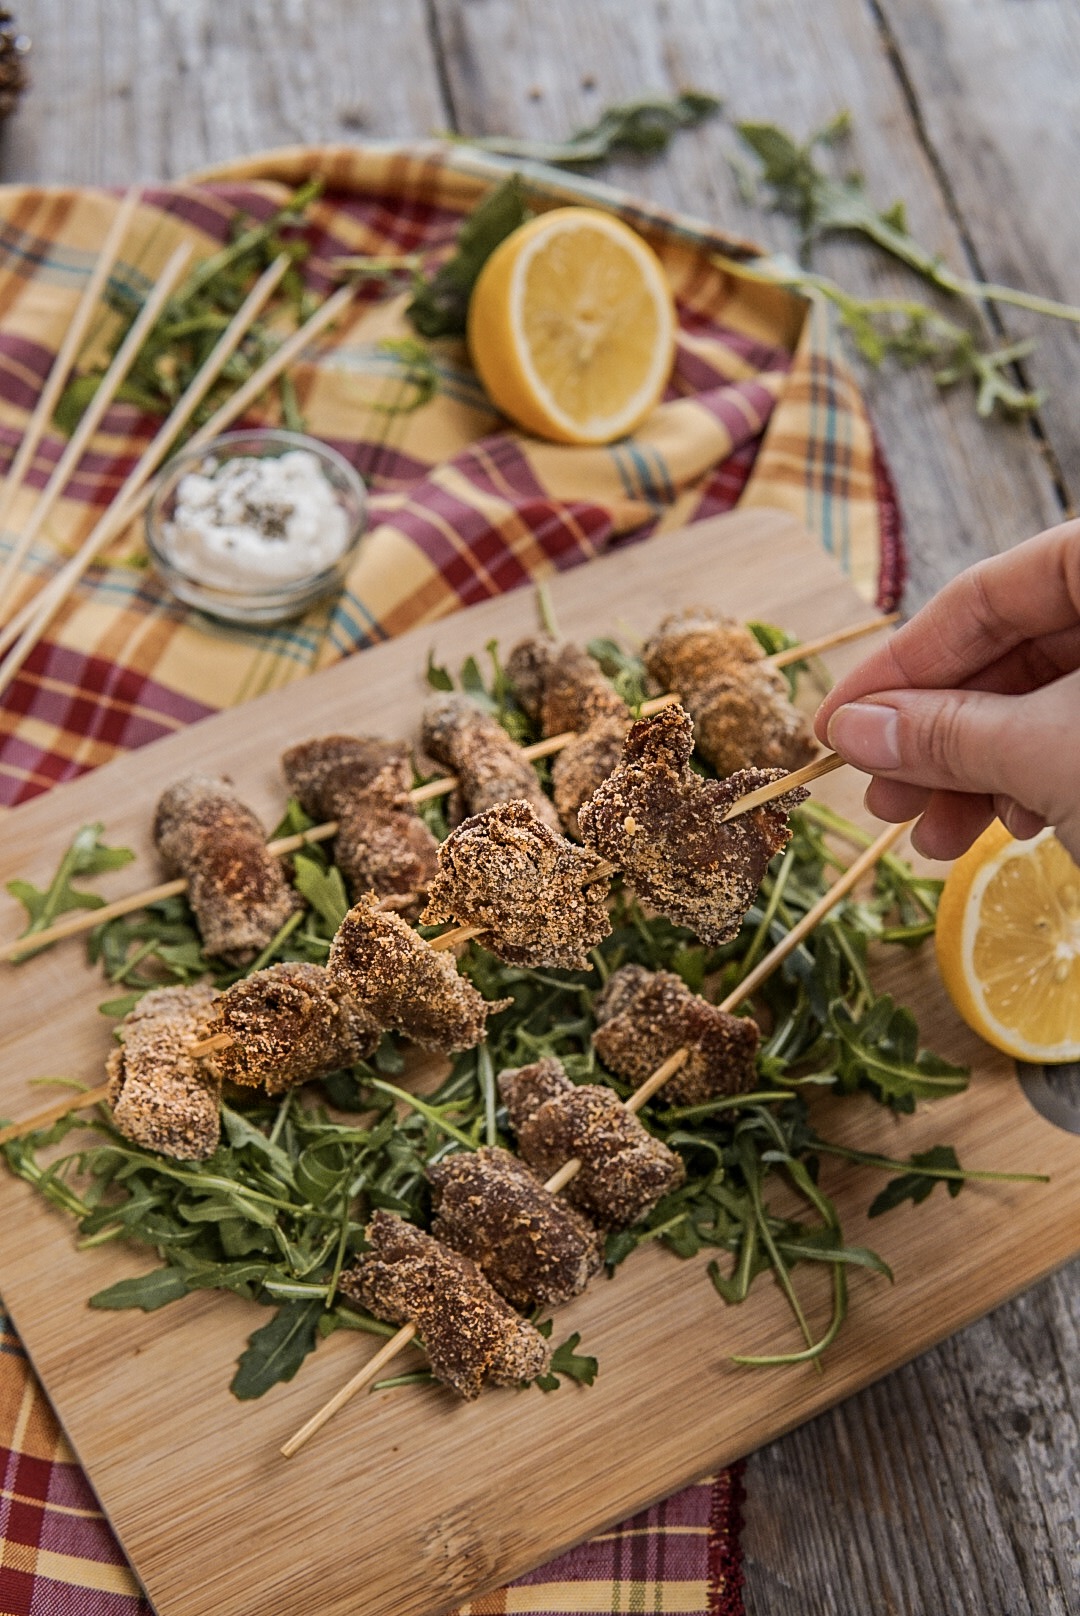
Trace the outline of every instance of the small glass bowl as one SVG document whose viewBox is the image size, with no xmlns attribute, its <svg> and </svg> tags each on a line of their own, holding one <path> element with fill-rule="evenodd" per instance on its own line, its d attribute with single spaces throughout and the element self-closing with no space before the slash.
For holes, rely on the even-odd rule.
<svg viewBox="0 0 1080 1616">
<path fill-rule="evenodd" d="M 297 617 L 320 599 L 340 589 L 367 525 L 367 496 L 361 477 L 337 451 L 305 434 L 273 429 L 253 429 L 224 434 L 193 450 L 182 450 L 166 464 L 148 507 L 145 520 L 147 547 L 157 572 L 175 598 L 220 620 L 249 625 L 268 624 Z M 292 580 L 268 582 L 265 587 L 241 584 L 231 588 L 203 581 L 190 563 L 180 566 L 170 548 L 170 532 L 181 478 L 192 472 L 209 473 L 227 461 L 241 457 L 274 459 L 292 450 L 305 450 L 314 456 L 348 518 L 348 538 L 341 555 L 331 565 Z"/>
</svg>

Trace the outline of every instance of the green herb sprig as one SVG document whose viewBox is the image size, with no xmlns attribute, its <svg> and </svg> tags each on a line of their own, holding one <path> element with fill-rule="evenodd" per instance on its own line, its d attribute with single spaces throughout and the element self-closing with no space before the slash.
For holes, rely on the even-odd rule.
<svg viewBox="0 0 1080 1616">
<path fill-rule="evenodd" d="M 194 414 L 188 431 L 196 429 L 271 355 L 283 336 L 313 313 L 317 300 L 305 287 L 299 270 L 308 250 L 297 230 L 323 186 L 315 177 L 296 190 L 285 204 L 265 221 L 236 220 L 230 243 L 198 263 L 167 303 L 116 397 L 152 415 L 167 415 L 202 366 L 261 273 L 281 254 L 290 258 L 290 265 L 264 315 L 255 322 Z M 120 283 L 109 288 L 106 301 L 121 320 L 99 363 L 73 376 L 62 393 L 55 412 L 55 423 L 65 434 L 71 434 L 99 388 L 108 365 L 139 311 L 140 299 L 132 289 Z M 279 386 L 283 423 L 292 430 L 304 429 L 290 377 L 282 376 Z"/>
</svg>

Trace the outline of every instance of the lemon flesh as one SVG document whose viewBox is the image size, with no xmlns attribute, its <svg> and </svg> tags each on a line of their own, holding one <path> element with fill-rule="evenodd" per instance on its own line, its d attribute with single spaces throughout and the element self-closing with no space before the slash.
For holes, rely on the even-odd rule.
<svg viewBox="0 0 1080 1616">
<path fill-rule="evenodd" d="M 961 1013 L 990 1043 L 1021 1059 L 1058 1063 L 1080 1058 L 1080 868 L 1049 829 L 1030 842 L 1014 842 L 1001 827 L 993 827 L 956 866 L 947 881 L 938 923 L 938 952 L 944 979 Z"/>
<path fill-rule="evenodd" d="M 586 208 L 566 208 L 542 215 L 508 237 L 486 263 L 470 301 L 468 338 L 472 360 L 492 400 L 518 424 L 537 435 L 571 443 L 605 443 L 627 434 L 656 406 L 672 367 L 676 319 L 671 291 L 658 258 L 646 242 L 618 220 Z"/>
</svg>

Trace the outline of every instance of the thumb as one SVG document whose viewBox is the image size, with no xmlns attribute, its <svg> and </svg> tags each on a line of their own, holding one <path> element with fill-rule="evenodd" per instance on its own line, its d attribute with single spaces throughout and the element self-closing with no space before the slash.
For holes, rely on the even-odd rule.
<svg viewBox="0 0 1080 1616">
<path fill-rule="evenodd" d="M 840 707 L 829 719 L 828 741 L 846 761 L 867 772 L 934 790 L 1007 796 L 1054 825 L 1080 820 L 1080 745 L 1076 715 L 1080 714 L 1080 673 L 1074 673 L 1028 695 L 1006 696 L 975 691 L 892 690 Z"/>
</svg>

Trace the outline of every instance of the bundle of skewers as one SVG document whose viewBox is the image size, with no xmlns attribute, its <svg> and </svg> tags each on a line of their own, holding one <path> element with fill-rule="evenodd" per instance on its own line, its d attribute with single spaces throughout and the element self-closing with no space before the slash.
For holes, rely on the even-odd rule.
<svg viewBox="0 0 1080 1616">
<path fill-rule="evenodd" d="M 288 853 L 326 839 L 352 899 L 321 964 L 294 958 L 256 968 L 220 990 L 206 982 L 151 988 L 125 1017 L 104 1085 L 0 1133 L 0 1142 L 73 1109 L 107 1099 L 116 1130 L 143 1150 L 187 1161 L 209 1160 L 219 1145 L 222 1090 L 277 1096 L 369 1060 L 388 1032 L 444 1056 L 483 1045 L 490 1019 L 510 1009 L 514 1000 L 485 998 L 459 966 L 458 952 L 473 941 L 499 961 L 530 970 L 587 971 L 611 928 L 609 896 L 614 879 L 644 907 L 713 946 L 736 939 L 770 864 L 789 840 L 788 816 L 808 794 L 799 782 L 816 749 L 779 668 L 827 646 L 820 641 L 768 658 L 747 628 L 699 610 L 668 619 L 644 648 L 643 662 L 660 693 L 634 713 L 584 649 L 540 634 L 513 648 L 506 675 L 541 741 L 521 748 L 492 713 L 457 691 L 432 697 L 423 716 L 422 754 L 449 772 L 416 787 L 408 746 L 381 738 L 328 735 L 290 747 L 281 760 L 289 794 L 316 824 L 298 836 L 267 843 L 264 828 L 227 780 L 192 775 L 171 785 L 157 804 L 153 836 L 170 882 L 34 936 L 35 947 L 183 890 L 209 956 L 240 971 L 258 961 L 303 907 L 288 877 Z M 355 1261 L 336 1276 L 337 1293 L 373 1318 L 400 1327 L 388 1343 L 289 1444 L 290 1454 L 411 1340 L 421 1338 L 433 1376 L 469 1399 L 487 1383 L 521 1383 L 545 1374 L 552 1351 L 529 1315 L 577 1296 L 603 1265 L 606 1240 L 637 1225 L 686 1178 L 684 1161 L 638 1115 L 657 1093 L 668 1106 L 737 1105 L 758 1086 L 759 1023 L 744 1011 L 755 991 L 898 838 L 901 827 L 890 827 L 717 1005 L 672 973 L 629 962 L 612 972 L 594 1001 L 593 1055 L 614 1082 L 576 1082 L 552 1056 L 499 1072 L 496 1086 L 518 1154 L 493 1143 L 439 1157 L 426 1168 L 433 1214 L 430 1232 L 376 1208 Z M 451 831 L 440 843 L 423 817 L 423 805 L 443 796 Z M 554 756 L 549 797 L 529 756 Z M 827 643 L 881 627 L 880 618 Z M 694 749 L 716 778 L 690 766 Z"/>
</svg>

